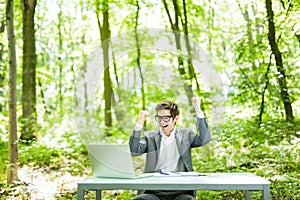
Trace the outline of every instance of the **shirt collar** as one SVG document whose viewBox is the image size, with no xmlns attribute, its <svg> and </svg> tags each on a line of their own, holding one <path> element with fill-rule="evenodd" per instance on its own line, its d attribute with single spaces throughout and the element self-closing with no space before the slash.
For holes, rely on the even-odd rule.
<svg viewBox="0 0 300 200">
<path fill-rule="evenodd" d="M 176 126 L 174 126 L 174 128 L 169 136 L 167 136 L 163 133 L 161 129 L 160 128 L 160 132 L 159 130 L 161 136 L 164 137 L 175 137 L 176 130 Z"/>
</svg>

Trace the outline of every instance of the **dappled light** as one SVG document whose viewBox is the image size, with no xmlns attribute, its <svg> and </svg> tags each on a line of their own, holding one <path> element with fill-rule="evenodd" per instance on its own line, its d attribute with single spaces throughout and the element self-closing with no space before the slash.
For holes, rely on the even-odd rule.
<svg viewBox="0 0 300 200">
<path fill-rule="evenodd" d="M 0 200 L 37 200 L 94 199 L 101 193 L 104 200 L 128 200 L 137 196 L 137 187 L 145 188 L 138 183 L 134 184 L 135 174 L 148 172 L 159 176 L 172 175 L 189 172 L 197 177 L 193 181 L 204 180 L 204 185 L 187 180 L 181 181 L 175 193 L 183 189 L 196 190 L 194 194 L 196 200 L 218 200 L 263 199 L 300 199 L 300 97 L 300 1 L 259 0 L 255 1 L 236 0 L 200 1 L 196 0 L 126 1 L 109 1 L 23 0 L 19 1 L 7 0 L 0 3 L 0 61 Z M 133 181 L 118 185 L 115 191 L 105 184 L 102 192 L 93 188 L 101 178 L 95 176 L 92 160 L 103 156 L 107 159 L 106 172 L 126 166 Z M 263 182 L 264 190 L 247 190 L 249 181 L 237 188 L 226 187 L 235 179 L 219 185 L 216 191 L 208 182 L 218 173 L 251 174 Z M 91 158 L 90 143 L 97 149 L 100 143 L 107 146 L 119 145 L 124 147 L 124 151 L 112 155 L 98 149 Z M 157 190 L 168 189 L 174 183 L 155 182 L 150 184 L 156 195 L 171 195 Z M 156 107 L 162 100 L 169 100 Z M 101 168 L 105 164 L 96 162 Z M 92 179 L 96 184 L 88 185 Z M 210 180 L 205 173 L 212 175 Z M 116 155 L 123 155 L 118 160 Z M 190 196 L 190 191 L 183 194 Z"/>
</svg>

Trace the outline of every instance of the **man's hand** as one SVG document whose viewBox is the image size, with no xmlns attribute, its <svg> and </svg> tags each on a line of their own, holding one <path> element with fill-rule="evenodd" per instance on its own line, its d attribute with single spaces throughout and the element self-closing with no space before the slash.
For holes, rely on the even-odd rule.
<svg viewBox="0 0 300 200">
<path fill-rule="evenodd" d="M 139 125 L 143 125 L 145 120 L 146 120 L 146 119 L 148 115 L 148 111 L 144 110 L 140 110 L 139 114 L 139 118 L 138 123 Z"/>
<path fill-rule="evenodd" d="M 192 99 L 192 103 L 194 108 L 196 112 L 201 112 L 201 98 L 199 97 L 193 97 Z"/>
</svg>

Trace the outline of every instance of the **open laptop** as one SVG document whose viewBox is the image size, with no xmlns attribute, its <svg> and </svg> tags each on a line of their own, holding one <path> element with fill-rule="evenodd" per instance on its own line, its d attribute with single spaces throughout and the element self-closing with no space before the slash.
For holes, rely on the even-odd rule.
<svg viewBox="0 0 300 200">
<path fill-rule="evenodd" d="M 128 144 L 109 144 L 95 143 L 87 144 L 87 148 L 89 155 L 91 165 L 93 174 L 93 176 L 97 177 L 114 178 L 127 178 L 131 179 L 140 178 L 150 177 L 152 175 L 147 173 L 135 174 L 134 171 L 130 150 Z"/>
</svg>

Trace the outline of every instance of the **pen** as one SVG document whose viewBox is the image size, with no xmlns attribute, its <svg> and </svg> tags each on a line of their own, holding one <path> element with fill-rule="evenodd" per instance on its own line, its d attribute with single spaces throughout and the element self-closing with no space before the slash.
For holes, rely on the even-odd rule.
<svg viewBox="0 0 300 200">
<path fill-rule="evenodd" d="M 166 175 L 170 175 L 169 174 L 162 171 L 160 171 L 160 174 Z"/>
</svg>

